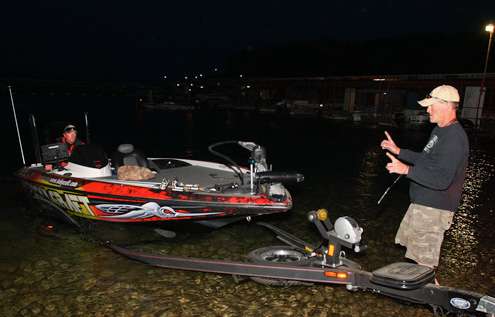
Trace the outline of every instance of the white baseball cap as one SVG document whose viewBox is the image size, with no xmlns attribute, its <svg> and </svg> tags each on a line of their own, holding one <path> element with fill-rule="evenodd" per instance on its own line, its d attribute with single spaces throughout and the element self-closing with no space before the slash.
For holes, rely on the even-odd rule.
<svg viewBox="0 0 495 317">
<path fill-rule="evenodd" d="M 432 90 L 431 93 L 424 99 L 417 102 L 423 107 L 427 107 L 437 102 L 454 102 L 458 103 L 460 101 L 460 97 L 457 89 L 449 85 L 441 85 Z"/>
</svg>

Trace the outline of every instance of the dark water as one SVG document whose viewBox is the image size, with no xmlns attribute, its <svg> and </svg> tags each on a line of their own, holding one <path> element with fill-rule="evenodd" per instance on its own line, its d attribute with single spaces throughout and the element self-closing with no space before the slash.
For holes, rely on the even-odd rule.
<svg viewBox="0 0 495 317">
<path fill-rule="evenodd" d="M 0 227 L 3 238 L 0 243 L 0 316 L 198 316 L 431 316 L 432 312 L 426 307 L 409 305 L 367 293 L 349 293 L 344 288 L 319 285 L 284 288 L 266 287 L 250 281 L 238 284 L 229 276 L 176 271 L 149 267 L 123 258 L 85 239 L 68 226 L 56 223 L 56 236 L 47 236 L 38 229 L 43 220 L 32 217 L 12 182 L 5 180 L 0 184 L 3 193 L 0 211 Z M 328 209 L 333 220 L 342 215 L 353 216 L 364 229 L 364 238 L 369 247 L 364 255 L 349 255 L 370 270 L 403 259 L 404 249 L 393 244 L 395 232 L 408 205 L 407 182 L 401 179 L 378 208 L 376 202 L 385 189 L 395 179 L 384 170 L 386 160 L 378 145 L 383 136 L 383 128 L 363 127 L 314 119 L 294 119 L 243 113 L 214 112 L 206 113 L 174 113 L 158 112 L 137 114 L 132 99 L 72 98 L 53 99 L 19 98 L 21 118 L 31 110 L 37 110 L 42 120 L 61 121 L 67 115 L 74 122 L 84 110 L 90 113 L 92 139 L 110 151 L 123 142 L 134 142 L 151 156 L 172 156 L 214 159 L 205 149 L 209 144 L 222 140 L 252 140 L 267 147 L 269 161 L 276 170 L 296 170 L 306 175 L 304 184 L 290 187 L 295 207 L 287 214 L 271 216 L 263 219 L 309 240 L 317 240 L 316 230 L 305 220 L 307 211 L 323 207 Z M 446 235 L 438 276 L 442 284 L 495 295 L 494 204 L 493 200 L 495 152 L 489 146 L 490 140 L 473 141 L 464 197 L 453 227 Z M 219 230 L 180 235 L 176 241 L 161 242 L 154 245 L 160 252 L 200 257 L 225 258 L 239 260 L 252 249 L 278 243 L 269 232 L 252 224 L 241 222 Z M 421 149 L 430 131 L 413 130 L 391 130 L 398 145 Z M 19 163 L 12 125 L 5 114 L 6 122 L 3 126 L 5 141 L 13 152 L 4 163 L 12 172 Z M 112 232 L 119 239 L 140 239 L 141 232 Z M 240 154 L 235 156 L 242 163 L 247 153 L 240 149 Z M 235 153 L 234 149 L 226 148 L 227 153 Z"/>
</svg>

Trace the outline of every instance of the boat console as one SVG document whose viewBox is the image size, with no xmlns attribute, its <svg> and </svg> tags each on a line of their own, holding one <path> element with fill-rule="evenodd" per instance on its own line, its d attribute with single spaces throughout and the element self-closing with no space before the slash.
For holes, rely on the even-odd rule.
<svg viewBox="0 0 495 317">
<path fill-rule="evenodd" d="M 68 147 L 67 149 L 67 144 L 61 143 L 51 143 L 53 144 L 49 144 L 41 146 L 41 150 L 42 160 L 43 163 L 48 164 L 56 163 L 67 160 L 69 158 Z"/>
<path fill-rule="evenodd" d="M 55 168 L 52 173 L 64 176 L 83 178 L 89 178 L 108 177 L 112 176 L 112 171 L 106 154 L 100 146 L 93 144 L 85 144 L 77 146 L 70 157 L 67 150 L 67 145 L 63 143 L 56 143 L 47 145 L 41 147 L 43 162 L 46 163 L 55 164 L 63 162 L 68 162 L 63 167 Z"/>
</svg>

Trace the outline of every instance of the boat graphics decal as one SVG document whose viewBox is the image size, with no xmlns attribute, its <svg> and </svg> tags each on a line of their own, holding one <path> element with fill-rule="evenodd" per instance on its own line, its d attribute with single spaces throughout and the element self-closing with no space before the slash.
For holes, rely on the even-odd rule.
<svg viewBox="0 0 495 317">
<path fill-rule="evenodd" d="M 61 209 L 72 215 L 89 219 L 113 222 L 144 222 L 215 218 L 233 216 L 237 214 L 254 215 L 287 211 L 293 205 L 289 194 L 285 200 L 280 202 L 270 200 L 266 195 L 247 196 L 243 194 L 233 196 L 215 193 L 179 193 L 144 187 L 65 177 L 58 175 L 50 175 L 42 171 L 24 168 L 17 173 L 23 181 L 22 183 L 29 193 L 29 196 L 44 204 Z M 98 205 L 108 205 L 100 209 Z"/>
<path fill-rule="evenodd" d="M 75 188 L 80 186 L 81 185 L 77 182 L 69 179 L 55 178 L 53 177 L 48 180 L 50 183 L 62 186 Z"/>
<path fill-rule="evenodd" d="M 272 200 L 264 194 L 248 196 L 241 194 L 233 196 L 214 193 L 205 194 L 180 192 L 160 191 L 146 187 L 127 185 L 124 186 L 118 183 L 108 183 L 88 180 L 69 178 L 57 175 L 48 175 L 42 172 L 24 169 L 17 173 L 28 182 L 38 186 L 43 186 L 46 188 L 54 188 L 84 195 L 91 199 L 93 195 L 110 198 L 124 198 L 121 200 L 131 200 L 143 202 L 157 200 L 190 201 L 209 204 L 246 205 L 291 209 L 292 201 L 289 194 L 283 201 L 276 201 Z"/>
<path fill-rule="evenodd" d="M 35 186 L 28 184 L 26 184 L 33 195 L 33 198 L 38 200 L 45 201 L 56 206 L 77 214 L 88 217 L 95 216 L 91 208 L 89 199 L 85 196 L 76 194 L 62 190 L 44 187 L 45 186 Z"/>
<path fill-rule="evenodd" d="M 200 217 L 223 214 L 219 212 L 191 213 L 177 211 L 170 207 L 166 206 L 161 206 L 154 202 L 149 202 L 140 206 L 124 204 L 97 204 L 95 207 L 108 214 L 114 214 L 112 215 L 104 215 L 105 218 L 121 218 L 132 219 L 139 218 L 139 219 L 152 217 L 167 218 L 194 217 Z"/>
</svg>

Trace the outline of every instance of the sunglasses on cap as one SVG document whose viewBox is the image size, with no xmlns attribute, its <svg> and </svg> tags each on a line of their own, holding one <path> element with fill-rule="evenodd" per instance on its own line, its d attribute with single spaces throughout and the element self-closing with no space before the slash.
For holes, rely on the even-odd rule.
<svg viewBox="0 0 495 317">
<path fill-rule="evenodd" d="M 77 132 L 77 130 L 73 127 L 71 127 L 66 129 L 65 128 L 64 133 L 67 133 L 72 131 Z"/>
</svg>

